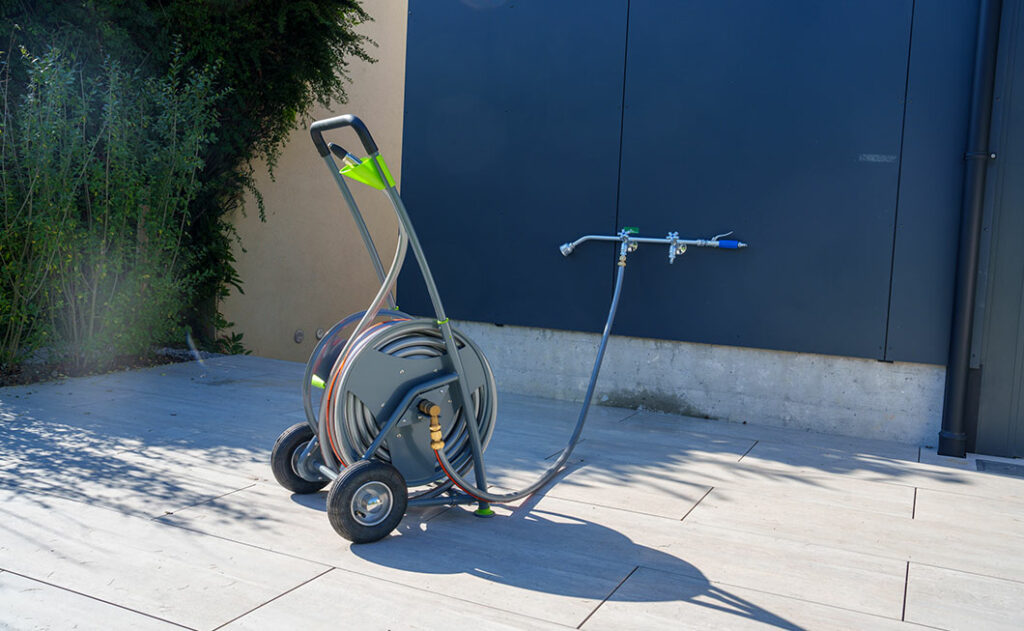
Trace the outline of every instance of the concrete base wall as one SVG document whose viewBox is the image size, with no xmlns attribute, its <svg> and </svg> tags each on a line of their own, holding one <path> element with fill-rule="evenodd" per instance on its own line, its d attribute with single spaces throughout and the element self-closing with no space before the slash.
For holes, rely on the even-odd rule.
<svg viewBox="0 0 1024 631">
<path fill-rule="evenodd" d="M 595 401 L 600 404 L 673 413 L 704 418 L 728 420 L 933 446 L 940 428 L 945 374 L 944 366 L 884 362 L 852 358 L 612 336 L 597 386 Z M 583 399 L 600 335 L 459 321 L 457 327 L 481 345 L 493 367 L 500 390 L 566 400 Z"/>
</svg>

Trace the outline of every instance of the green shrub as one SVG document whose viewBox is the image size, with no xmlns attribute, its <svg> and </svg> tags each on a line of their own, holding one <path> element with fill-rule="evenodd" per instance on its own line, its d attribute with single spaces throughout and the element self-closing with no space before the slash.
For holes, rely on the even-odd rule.
<svg viewBox="0 0 1024 631">
<path fill-rule="evenodd" d="M 178 53 L 162 78 L 153 78 L 125 70 L 115 61 L 104 61 L 101 71 L 90 77 L 63 52 L 54 48 L 38 58 L 23 49 L 24 85 L 14 87 L 9 69 L 4 75 L 0 162 L 4 205 L 0 281 L 0 363 L 11 365 L 44 344 L 52 358 L 71 362 L 77 367 L 102 367 L 121 356 L 142 354 L 171 340 L 184 339 L 180 313 L 204 278 L 194 270 L 194 255 L 186 246 L 190 218 L 189 205 L 199 192 L 203 150 L 210 144 L 217 124 L 215 106 L 224 95 L 214 89 L 210 72 L 186 71 Z"/>
<path fill-rule="evenodd" d="M 196 71 L 213 80 L 212 88 L 223 96 L 212 105 L 219 126 L 217 142 L 202 144 L 197 155 L 202 164 L 188 198 L 187 215 L 170 284 L 186 279 L 188 288 L 177 316 L 207 348 L 240 348 L 237 335 L 217 341 L 218 301 L 230 287 L 242 289 L 231 251 L 238 238 L 226 217 L 240 207 L 246 189 L 255 194 L 262 218 L 262 202 L 254 186 L 254 162 L 273 164 L 285 139 L 314 103 L 344 102 L 348 59 L 370 59 L 365 49 L 369 41 L 354 30 L 369 18 L 356 0 L 195 0 L 176 2 L 155 0 L 0 0 L 0 32 L 9 33 L 8 54 L 20 44 L 39 52 L 58 46 L 74 59 L 74 77 L 64 76 L 63 111 L 71 116 L 63 124 L 91 133 L 80 138 L 95 140 L 96 108 L 87 123 L 79 123 L 71 110 L 82 107 L 80 89 L 101 93 L 115 71 L 144 88 L 154 78 L 176 75 L 183 82 Z M 28 344 L 22 351 L 45 342 L 46 328 L 37 325 L 46 310 L 38 302 L 48 290 L 42 281 L 55 271 L 35 268 L 9 272 L 0 299 L 0 319 L 21 323 L 3 331 Z M 147 292 L 162 281 L 113 271 L 124 263 L 112 263 L 96 272 L 96 262 L 72 269 L 79 278 L 48 301 L 78 301 L 114 276 Z M 4 247 L 16 247 L 18 260 L 46 261 L 56 224 L 38 225 L 23 216 L 9 220 L 19 225 L 13 237 L 0 237 Z M 85 338 L 83 331 L 110 331 L 93 340 L 113 336 L 118 316 L 156 307 L 142 298 L 94 318 L 92 304 L 61 325 L 64 336 Z M 4 67 L 6 96 L 21 97 L 29 71 L 16 55 Z M 58 177 L 68 183 L 75 172 L 67 151 L 52 151 L 46 174 L 57 174 L 62 163 L 70 170 Z M 152 172 L 143 183 L 121 172 L 125 182 L 137 192 L 160 178 Z M 19 345 L 0 339 L 0 361 L 10 361 Z M 106 159 L 83 147 L 94 166 Z M 129 254 L 119 251 L 102 260 L 129 260 Z M 154 166 L 145 156 L 133 153 L 140 166 Z M 20 284 L 16 291 L 5 289 L 10 277 Z M 18 195 L 12 184 L 3 194 Z M 61 142 L 72 142 L 69 136 L 58 134 Z M 145 108 L 151 122 L 156 110 Z M 143 225 L 154 219 L 144 214 Z M 32 255 L 23 251 L 31 243 Z"/>
</svg>

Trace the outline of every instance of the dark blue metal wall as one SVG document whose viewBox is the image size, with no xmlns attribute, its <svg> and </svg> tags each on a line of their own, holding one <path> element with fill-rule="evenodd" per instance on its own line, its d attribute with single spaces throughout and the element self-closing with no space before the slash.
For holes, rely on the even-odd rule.
<svg viewBox="0 0 1024 631">
<path fill-rule="evenodd" d="M 406 73 L 406 111 L 403 139 L 402 194 L 421 238 L 448 312 L 453 318 L 592 331 L 601 325 L 612 284 L 605 250 L 587 249 L 565 261 L 556 247 L 579 232 L 614 232 L 627 8 L 626 0 L 579 0 L 571 2 L 502 2 L 475 0 L 464 2 L 411 2 Z M 430 309 L 411 255 L 400 282 L 400 305 L 405 309 L 427 314 Z"/>
<path fill-rule="evenodd" d="M 660 257 L 638 257 L 631 273 L 649 281 L 649 286 L 632 285 L 626 295 L 621 330 L 625 334 L 845 355 L 880 356 L 883 350 L 903 108 L 911 22 L 911 1 L 871 0 L 846 3 L 817 1 L 753 2 L 746 0 L 699 2 L 631 1 L 619 219 L 648 231 L 675 230 L 709 236 L 729 228 L 753 245 L 739 256 L 700 251 L 670 269 Z M 643 317 L 646 302 L 670 307 L 654 317 Z"/>
<path fill-rule="evenodd" d="M 468 0 L 410 4 L 402 192 L 422 238 L 452 318 L 594 331 L 603 323 L 614 260 L 611 246 L 585 246 L 564 260 L 556 245 L 586 233 L 611 233 L 623 225 L 638 226 L 645 235 L 662 236 L 671 229 L 694 238 L 732 229 L 752 246 L 742 252 L 690 251 L 670 267 L 663 248 L 649 246 L 632 255 L 617 334 L 942 364 L 947 349 L 964 134 L 976 11 L 976 0 L 716 1 L 617 0 L 561 2 Z M 429 306 L 414 274 L 404 273 L 399 295 L 403 309 L 426 312 Z"/>
<path fill-rule="evenodd" d="M 983 249 L 982 270 L 979 286 L 974 344 L 978 356 L 971 366 L 980 372 L 976 435 L 974 441 L 969 430 L 968 449 L 973 452 L 1010 457 L 1024 457 L 1024 251 L 1021 247 L 1021 237 L 1024 233 L 1024 180 L 1019 176 L 1024 170 L 1024 100 L 1019 96 L 1024 82 L 1024 1 L 1006 0 L 1003 5 L 992 134 L 989 147 L 998 155 L 989 168 L 985 229 L 988 234 L 988 245 Z"/>
<path fill-rule="evenodd" d="M 888 359 L 945 364 L 948 354 L 954 287 L 967 125 L 978 14 L 978 0 L 931 0 L 915 2 L 913 40 L 908 79 L 908 100 L 901 157 L 901 172 L 895 236 L 886 353 Z"/>
</svg>

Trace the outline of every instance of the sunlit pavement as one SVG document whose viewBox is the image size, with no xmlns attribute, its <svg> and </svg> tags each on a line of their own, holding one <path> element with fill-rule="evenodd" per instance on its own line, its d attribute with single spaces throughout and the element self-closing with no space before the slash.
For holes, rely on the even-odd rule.
<svg viewBox="0 0 1024 631">
<path fill-rule="evenodd" d="M 309 629 L 568 628 L 599 629 L 877 629 L 924 626 L 947 629 L 1024 629 L 1024 479 L 975 471 L 974 462 L 941 458 L 928 448 L 761 427 L 753 408 L 749 425 L 596 407 L 569 466 L 554 485 L 515 505 L 497 506 L 494 519 L 478 519 L 469 508 L 411 509 L 395 533 L 378 543 L 354 547 L 334 533 L 325 513 L 325 493 L 295 497 L 274 482 L 268 465 L 269 451 L 280 431 L 304 418 L 298 392 L 302 364 L 236 356 L 0 390 L 0 628 L 23 629 Z M 543 470 L 565 441 L 576 415 L 576 404 L 502 394 L 496 432 L 486 454 L 491 480 L 503 489 L 524 485 Z"/>
</svg>

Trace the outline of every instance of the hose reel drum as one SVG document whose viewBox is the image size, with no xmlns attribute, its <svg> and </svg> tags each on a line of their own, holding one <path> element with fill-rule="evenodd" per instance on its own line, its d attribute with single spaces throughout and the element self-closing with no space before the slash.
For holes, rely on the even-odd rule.
<svg viewBox="0 0 1024 631">
<path fill-rule="evenodd" d="M 321 416 L 328 418 L 327 431 L 333 453 L 345 467 L 358 461 L 370 448 L 383 426 L 408 391 L 448 370 L 447 350 L 434 321 L 426 319 L 395 320 L 378 325 L 354 340 L 351 351 L 336 364 L 321 404 Z M 458 390 L 450 383 L 433 387 L 419 395 L 416 402 L 426 401 L 441 407 L 439 415 L 446 457 L 457 469 L 464 470 L 472 458 L 466 414 L 480 429 L 481 445 L 485 449 L 493 432 L 497 410 L 497 390 L 491 368 L 480 348 L 468 338 L 456 331 L 455 337 L 471 399 L 468 406 L 463 404 Z M 430 448 L 430 417 L 411 405 L 383 440 L 376 454 L 377 458 L 394 466 L 404 477 L 409 487 L 419 487 L 447 479 Z"/>
</svg>

